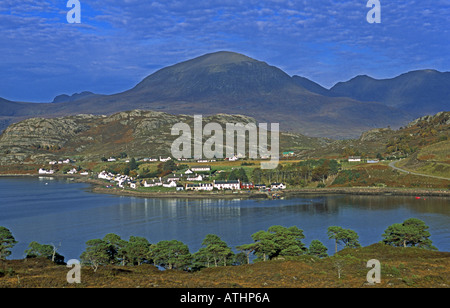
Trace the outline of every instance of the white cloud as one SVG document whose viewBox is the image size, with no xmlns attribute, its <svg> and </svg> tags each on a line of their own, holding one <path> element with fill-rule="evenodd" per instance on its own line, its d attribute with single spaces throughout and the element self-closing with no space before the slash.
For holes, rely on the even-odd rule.
<svg viewBox="0 0 450 308">
<path fill-rule="evenodd" d="M 378 64 L 369 66 L 376 75 L 396 69 L 400 72 L 416 66 L 436 64 L 438 70 L 449 69 L 448 56 L 450 49 L 447 37 L 450 25 L 448 21 L 449 1 L 382 1 L 382 24 L 377 26 L 366 23 L 366 1 L 298 0 L 247 1 L 224 0 L 200 1 L 82 0 L 82 24 L 77 26 L 70 25 L 65 22 L 65 0 L 20 1 L 2 0 L 0 4 L 0 39 L 1 67 L 12 65 L 7 74 L 16 74 L 17 78 L 28 68 L 36 75 L 51 77 L 47 75 L 53 70 L 58 79 L 78 75 L 91 82 L 94 75 L 99 88 L 106 89 L 101 73 L 108 72 L 123 81 L 123 87 L 135 83 L 158 68 L 176 63 L 206 53 L 218 50 L 229 50 L 240 52 L 280 67 L 290 74 L 307 75 L 317 77 L 316 81 L 329 85 L 347 75 L 358 72 L 371 59 Z M 8 89 L 7 82 L 0 86 L 0 98 Z M 58 70 L 58 65 L 65 69 Z M 43 62 L 45 67 L 39 68 Z"/>
</svg>

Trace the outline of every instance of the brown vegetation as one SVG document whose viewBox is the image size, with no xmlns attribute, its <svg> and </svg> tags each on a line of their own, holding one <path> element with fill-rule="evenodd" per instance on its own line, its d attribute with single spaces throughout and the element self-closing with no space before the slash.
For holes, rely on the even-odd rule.
<svg viewBox="0 0 450 308">
<path fill-rule="evenodd" d="M 0 261 L 0 287 L 15 288 L 64 288 L 68 287 L 85 288 L 244 288 L 328 288 L 347 287 L 352 288 L 371 287 L 392 288 L 420 287 L 425 288 L 448 288 L 450 284 L 450 253 L 433 251 L 416 248 L 401 248 L 375 244 L 367 247 L 356 249 L 344 249 L 334 256 L 321 259 L 305 256 L 257 263 L 248 265 L 211 268 L 192 273 L 172 270 L 160 271 L 152 265 L 145 265 L 129 267 L 119 266 L 110 266 L 100 267 L 96 272 L 88 266 L 81 269 L 81 284 L 70 285 L 65 279 L 69 270 L 66 266 L 56 265 L 45 259 L 33 259 Z M 374 286 L 369 286 L 365 280 L 369 269 L 366 262 L 376 258 L 381 264 L 381 283 Z"/>
<path fill-rule="evenodd" d="M 338 176 L 329 187 L 379 187 L 408 188 L 443 189 L 448 189 L 450 184 L 449 180 L 426 177 L 418 175 L 403 173 L 393 169 L 386 165 L 382 164 L 363 164 L 356 166 L 352 169 L 341 171 Z"/>
</svg>

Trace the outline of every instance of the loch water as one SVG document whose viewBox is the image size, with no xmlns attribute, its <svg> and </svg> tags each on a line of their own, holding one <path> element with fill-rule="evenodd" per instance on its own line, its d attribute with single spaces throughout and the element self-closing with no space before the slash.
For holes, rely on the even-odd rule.
<svg viewBox="0 0 450 308">
<path fill-rule="evenodd" d="M 441 197 L 429 197 L 418 199 L 412 196 L 306 195 L 302 197 L 280 200 L 162 199 L 153 199 L 91 193 L 90 184 L 76 183 L 68 179 L 45 177 L 1 177 L 0 182 L 0 225 L 8 228 L 18 242 L 8 259 L 21 259 L 30 242 L 36 241 L 42 244 L 53 244 L 59 247 L 58 251 L 66 260 L 79 258 L 85 247 L 86 240 L 102 238 L 109 233 L 117 234 L 127 241 L 130 236 L 141 236 L 147 238 L 152 244 L 164 240 L 178 240 L 188 245 L 192 253 L 200 249 L 202 241 L 207 234 L 217 234 L 232 248 L 244 244 L 252 242 L 251 235 L 259 230 L 266 230 L 272 225 L 296 226 L 304 231 L 305 238 L 303 242 L 308 246 L 312 240 L 317 239 L 327 246 L 329 255 L 334 253 L 334 242 L 328 238 L 326 233 L 329 226 L 340 226 L 354 230 L 358 233 L 361 245 L 365 246 L 381 241 L 385 228 L 394 223 L 400 223 L 409 218 L 417 218 L 423 220 L 430 227 L 429 231 L 434 245 L 441 251 L 450 251 L 450 199 Z"/>
</svg>

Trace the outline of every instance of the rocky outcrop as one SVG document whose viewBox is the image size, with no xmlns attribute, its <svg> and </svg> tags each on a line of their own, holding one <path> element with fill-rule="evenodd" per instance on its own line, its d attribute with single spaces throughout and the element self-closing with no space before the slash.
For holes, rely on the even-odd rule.
<svg viewBox="0 0 450 308">
<path fill-rule="evenodd" d="M 193 130 L 194 117 L 185 115 L 173 115 L 161 112 L 137 110 L 125 112 L 120 112 L 110 116 L 82 115 L 58 118 L 33 118 L 9 126 L 0 137 L 0 164 L 4 165 L 20 163 L 48 163 L 48 161 L 72 157 L 81 157 L 88 160 L 97 160 L 103 157 L 116 156 L 123 152 L 134 157 L 157 157 L 170 155 L 172 142 L 178 137 L 171 134 L 172 127 L 178 123 L 186 123 Z M 220 124 L 225 132 L 227 123 L 256 123 L 256 120 L 247 116 L 218 114 L 203 118 L 203 124 L 214 122 Z M 310 144 L 316 142 L 314 138 L 308 138 L 298 134 L 289 134 L 287 138 L 289 144 Z"/>
<path fill-rule="evenodd" d="M 450 112 L 440 112 L 434 115 L 428 115 L 417 119 L 408 124 L 407 127 L 412 127 L 416 125 L 426 123 L 426 124 L 437 125 L 450 125 Z"/>
</svg>

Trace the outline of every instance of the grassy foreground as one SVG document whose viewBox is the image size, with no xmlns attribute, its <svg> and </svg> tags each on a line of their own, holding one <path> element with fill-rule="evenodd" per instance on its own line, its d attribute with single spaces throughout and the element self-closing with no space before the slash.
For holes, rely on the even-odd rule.
<svg viewBox="0 0 450 308">
<path fill-rule="evenodd" d="M 151 265 L 144 265 L 131 267 L 115 266 L 100 267 L 96 272 L 89 267 L 82 267 L 81 272 L 81 284 L 68 284 L 65 278 L 69 270 L 66 266 L 56 265 L 45 259 L 33 259 L 0 261 L 0 287 L 7 288 L 146 288 L 342 288 L 450 288 L 450 252 L 440 252 L 414 248 L 401 248 L 388 246 L 381 244 L 374 244 L 367 247 L 356 249 L 344 249 L 333 256 L 322 259 L 306 256 L 261 262 L 248 265 L 211 268 L 192 273 L 171 270 L 161 271 Z M 365 266 L 370 259 L 378 259 L 381 264 L 381 283 L 371 286 L 366 283 L 366 276 L 370 269 Z"/>
</svg>

